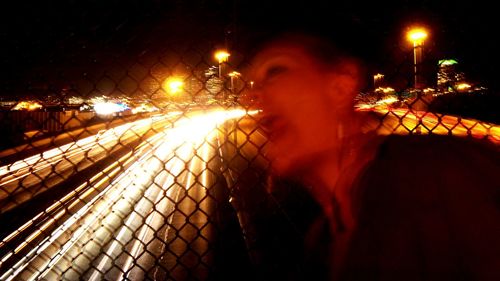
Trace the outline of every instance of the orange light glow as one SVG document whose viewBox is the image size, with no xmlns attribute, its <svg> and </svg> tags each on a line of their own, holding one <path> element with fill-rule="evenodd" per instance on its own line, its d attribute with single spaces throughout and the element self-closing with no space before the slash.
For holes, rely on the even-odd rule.
<svg viewBox="0 0 500 281">
<path fill-rule="evenodd" d="M 176 77 L 169 77 L 164 83 L 164 88 L 167 93 L 171 94 L 175 94 L 179 93 L 183 90 L 184 84 L 184 82 L 182 78 Z"/>
<path fill-rule="evenodd" d="M 370 107 L 375 112 L 388 116 L 383 122 L 382 126 L 377 129 L 377 133 L 384 135 L 395 134 L 406 135 L 420 127 L 421 129 L 420 134 L 450 135 L 462 137 L 470 136 L 477 138 L 486 139 L 495 144 L 500 144 L 500 126 L 496 124 L 484 122 L 478 120 L 461 118 L 456 116 L 440 114 L 434 114 L 422 111 L 410 111 L 407 109 L 391 109 L 382 106 Z M 360 108 L 357 110 L 366 110 L 367 108 Z M 389 111 L 391 114 L 387 114 Z"/>
<path fill-rule="evenodd" d="M 56 270 L 63 272 L 69 271 L 71 267 L 88 265 L 87 260 L 81 262 L 72 258 L 75 253 L 85 253 L 89 259 L 98 261 L 88 274 L 92 280 L 99 280 L 103 272 L 107 272 L 115 260 L 124 253 L 123 245 L 131 245 L 123 262 L 123 270 L 116 279 L 125 279 L 125 273 L 130 272 L 144 251 L 144 241 L 152 241 L 164 224 L 164 214 L 179 202 L 172 202 L 172 198 L 184 198 L 178 195 L 183 190 L 196 189 L 202 199 L 207 197 L 209 188 L 216 183 L 211 178 L 213 173 L 208 167 L 208 163 L 219 153 L 218 146 L 221 125 L 230 120 L 258 113 L 255 111 L 217 109 L 209 112 L 201 111 L 179 118 L 170 119 L 183 113 L 159 115 L 160 119 L 152 118 L 142 119 L 105 130 L 101 133 L 54 149 L 0 168 L 0 189 L 5 191 L 5 181 L 25 175 L 30 175 L 34 171 L 51 170 L 62 161 L 71 161 L 76 153 L 86 157 L 95 149 L 99 155 L 106 155 L 105 151 L 126 139 L 127 134 L 140 138 L 139 132 L 150 132 L 154 123 L 162 128 L 154 134 L 148 137 L 132 152 L 126 154 L 97 173 L 71 193 L 39 213 L 31 220 L 4 238 L 0 243 L 12 242 L 20 232 L 27 231 L 27 238 L 10 251 L 0 256 L 0 264 L 12 263 L 11 269 L 0 275 L 0 280 L 24 280 L 47 279 Z M 53 211 L 53 215 L 45 222 L 37 226 L 33 233 L 28 228 L 38 222 L 38 218 Z M 94 245 L 97 238 L 106 246 L 101 253 L 85 246 Z M 78 198 L 61 208 L 64 201 L 73 196 Z M 20 261 L 15 260 L 16 255 L 22 251 L 23 256 Z M 114 235 L 109 235 L 109 229 L 114 229 Z M 207 225 L 208 221 L 202 221 L 200 225 Z M 49 235 L 47 239 L 42 239 L 45 235 Z M 97 254 L 103 257 L 98 260 Z M 175 125 L 170 126 L 174 119 Z"/>
<path fill-rule="evenodd" d="M 241 73 L 237 72 L 238 71 L 234 71 L 228 74 L 230 77 L 236 77 L 241 76 Z"/>
<path fill-rule="evenodd" d="M 223 50 L 220 50 L 215 53 L 215 57 L 219 63 L 227 62 L 228 58 L 230 55 L 227 51 Z"/>
<path fill-rule="evenodd" d="M 420 44 L 422 44 L 425 39 L 427 38 L 428 34 L 426 30 L 422 28 L 412 28 L 408 33 L 407 38 L 412 42 L 417 45 Z"/>
<path fill-rule="evenodd" d="M 21 101 L 23 102 L 19 102 L 12 110 L 26 110 L 30 111 L 40 109 L 42 108 L 42 105 L 40 103 L 33 101 Z"/>
<path fill-rule="evenodd" d="M 471 88 L 471 85 L 467 83 L 461 83 L 456 86 L 456 87 L 458 91 L 463 91 L 467 90 Z"/>
</svg>

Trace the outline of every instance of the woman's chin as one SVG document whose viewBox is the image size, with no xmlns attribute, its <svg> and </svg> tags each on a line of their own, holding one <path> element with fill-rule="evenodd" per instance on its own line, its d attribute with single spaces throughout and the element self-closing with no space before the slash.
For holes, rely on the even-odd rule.
<svg viewBox="0 0 500 281">
<path fill-rule="evenodd" d="M 304 167 L 303 162 L 293 158 L 292 155 L 288 154 L 283 156 L 272 158 L 271 165 L 272 170 L 276 175 L 286 177 L 300 177 L 307 168 L 308 167 Z"/>
</svg>

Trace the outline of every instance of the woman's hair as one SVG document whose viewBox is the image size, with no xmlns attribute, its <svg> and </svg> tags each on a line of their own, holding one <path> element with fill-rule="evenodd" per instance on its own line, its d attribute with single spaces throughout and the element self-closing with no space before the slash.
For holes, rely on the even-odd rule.
<svg viewBox="0 0 500 281">
<path fill-rule="evenodd" d="M 251 54 L 255 54 L 264 49 L 270 46 L 278 45 L 293 46 L 300 47 L 317 59 L 327 64 L 333 63 L 334 65 L 338 60 L 338 58 L 348 56 L 348 54 L 336 47 L 335 43 L 332 39 L 321 34 L 299 30 L 293 30 L 291 31 L 287 31 L 267 34 L 257 39 L 252 50 Z"/>
<path fill-rule="evenodd" d="M 336 68 L 345 66 L 347 61 L 351 65 L 355 64 L 359 66 L 360 65 L 360 61 L 349 54 L 345 51 L 337 48 L 335 42 L 330 38 L 322 35 L 309 32 L 297 31 L 287 31 L 281 33 L 270 35 L 261 39 L 255 46 L 252 56 L 269 47 L 274 47 L 278 46 L 299 48 L 311 56 L 318 64 L 326 68 Z M 358 72 L 361 69 L 357 69 Z"/>
</svg>

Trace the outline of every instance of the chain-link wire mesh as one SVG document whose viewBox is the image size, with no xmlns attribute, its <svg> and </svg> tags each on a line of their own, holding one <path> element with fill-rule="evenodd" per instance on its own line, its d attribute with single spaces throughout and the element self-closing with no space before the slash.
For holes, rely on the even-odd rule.
<svg viewBox="0 0 500 281">
<path fill-rule="evenodd" d="M 304 186 L 269 176 L 270 160 L 266 153 L 267 138 L 259 123 L 259 112 L 242 103 L 253 84 L 241 73 L 248 65 L 249 54 L 230 43 L 236 27 L 218 29 L 212 26 L 196 29 L 198 37 L 185 36 L 184 32 L 193 32 L 192 26 L 181 27 L 173 20 L 163 25 L 151 19 L 147 24 L 125 22 L 114 26 L 98 25 L 90 28 L 91 37 L 79 37 L 70 31 L 56 36 L 56 42 L 44 46 L 34 61 L 24 58 L 30 67 L 18 75 L 10 74 L 3 79 L 0 119 L 2 138 L 0 156 L 0 219 L 1 225 L 0 280 L 202 280 L 249 279 L 289 280 L 325 269 L 324 252 L 305 255 L 301 246 L 307 231 L 321 210 Z M 432 61 L 431 50 L 423 48 L 423 62 L 414 62 L 415 49 L 399 50 L 406 54 L 391 67 L 392 73 L 377 76 L 372 84 L 356 97 L 356 110 L 372 112 L 377 121 L 372 128 L 382 135 L 446 135 L 479 139 L 496 144 L 500 141 L 500 130 L 496 114 L 476 108 L 495 98 L 485 85 L 470 83 L 465 75 L 457 70 L 457 61 Z M 214 34 L 224 34 L 226 41 L 221 43 L 211 40 Z M 190 12 L 179 4 L 171 16 Z M 213 57 L 222 48 L 231 53 L 229 57 Z"/>
</svg>

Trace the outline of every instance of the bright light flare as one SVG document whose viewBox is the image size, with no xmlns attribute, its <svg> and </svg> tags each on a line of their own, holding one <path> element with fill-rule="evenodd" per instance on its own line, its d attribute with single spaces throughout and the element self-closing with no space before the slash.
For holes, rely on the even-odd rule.
<svg viewBox="0 0 500 281">
<path fill-rule="evenodd" d="M 191 189 L 195 181 L 206 189 L 209 184 L 207 164 L 212 155 L 217 153 L 215 144 L 219 133 L 218 126 L 231 119 L 257 114 L 257 111 L 233 110 L 217 110 L 186 116 L 144 141 L 135 152 L 124 156 L 80 187 L 73 194 L 82 198 L 61 209 L 37 231 L 33 233 L 13 251 L 0 258 L 1 263 L 6 262 L 19 253 L 23 248 L 40 235 L 46 235 L 45 238 L 24 254 L 0 279 L 5 280 L 26 280 L 43 279 L 76 265 L 87 266 L 73 259 L 73 253 L 84 253 L 87 260 L 97 260 L 102 257 L 101 261 L 90 269 L 90 279 L 99 278 L 102 272 L 107 272 L 113 265 L 112 261 L 122 254 L 123 245 L 133 244 L 130 258 L 124 262 L 124 272 L 128 272 L 133 260 L 137 261 L 144 241 L 150 241 L 164 224 L 161 216 L 157 216 L 151 209 L 162 214 L 167 212 L 171 207 L 171 198 L 178 198 L 179 188 Z M 126 124 L 130 127 L 104 131 L 93 139 L 99 141 L 110 138 L 116 140 L 125 131 L 129 131 L 131 124 Z M 102 253 L 92 250 L 97 239 L 100 245 L 111 245 Z M 35 219 L 7 237 L 8 242 L 35 221 Z M 55 210 L 65 199 L 57 202 L 46 211 Z M 147 219 L 147 228 L 141 228 L 142 217 Z M 97 191 L 96 195 L 87 200 L 86 195 Z M 71 212 L 70 217 L 62 221 L 62 216 Z M 111 230 L 118 235 L 112 236 L 108 235 Z M 81 208 L 76 206 L 82 202 L 86 202 Z M 186 168 L 192 173 L 183 174 Z M 177 181 L 186 176 L 186 181 Z M 153 119 L 145 119 L 146 124 Z M 114 177 L 115 173 L 120 173 L 118 177 Z M 84 188 L 88 191 L 80 193 Z M 66 151 L 61 148 L 59 153 Z"/>
<path fill-rule="evenodd" d="M 371 110 L 390 117 L 384 119 L 382 126 L 377 131 L 381 135 L 398 134 L 407 134 L 418 127 L 422 128 L 421 134 L 450 135 L 464 137 L 471 136 L 475 138 L 487 139 L 494 144 L 500 144 L 500 126 L 496 124 L 484 122 L 476 120 L 463 118 L 455 116 L 440 114 L 432 114 L 422 111 L 410 111 L 407 109 L 389 109 L 386 107 L 373 107 Z M 387 115 L 390 110 L 391 114 Z"/>
<path fill-rule="evenodd" d="M 382 99 L 375 104 L 382 105 L 388 105 L 399 101 L 398 100 L 396 97 L 391 97 L 393 96 Z"/>
<path fill-rule="evenodd" d="M 216 52 L 214 56 L 217 60 L 220 63 L 227 62 L 228 58 L 230 55 L 227 51 L 223 50 L 220 50 Z"/>
<path fill-rule="evenodd" d="M 427 37 L 428 35 L 427 31 L 423 28 L 419 28 L 414 28 L 409 31 L 407 35 L 407 38 L 416 45 L 422 44 Z"/>
<path fill-rule="evenodd" d="M 456 88 L 459 91 L 465 91 L 470 89 L 471 87 L 471 85 L 467 83 L 461 83 L 457 85 Z"/>
<path fill-rule="evenodd" d="M 169 78 L 165 81 L 164 86 L 165 91 L 170 94 L 175 94 L 179 93 L 183 90 L 184 84 L 184 82 L 182 78 L 176 77 L 172 77 L 170 78 Z"/>
<path fill-rule="evenodd" d="M 31 101 L 23 101 L 16 104 L 16 106 L 11 110 L 26 110 L 31 111 L 35 110 L 40 109 L 43 107 L 40 103 Z"/>
<path fill-rule="evenodd" d="M 237 72 L 238 71 L 233 71 L 227 75 L 231 76 L 229 77 L 237 77 L 241 76 L 241 73 Z"/>
<path fill-rule="evenodd" d="M 377 92 L 383 92 L 384 94 L 388 94 L 395 93 L 395 89 L 390 87 L 378 87 L 378 88 L 374 90 Z"/>
<path fill-rule="evenodd" d="M 108 115 L 126 110 L 128 107 L 125 105 L 120 103 L 106 102 L 100 102 L 95 104 L 94 105 L 94 110 L 97 114 L 102 115 Z"/>
<path fill-rule="evenodd" d="M 174 134 L 176 139 L 180 140 L 180 143 L 186 142 L 194 144 L 205 138 L 208 134 L 218 126 L 228 120 L 245 116 L 247 113 L 245 110 L 236 109 L 234 110 L 219 110 L 209 113 L 197 114 L 188 118 L 179 120 L 176 124 L 176 128 L 172 129 L 171 134 Z"/>
<path fill-rule="evenodd" d="M 156 107 L 152 105 L 144 103 L 143 103 L 138 106 L 134 108 L 132 108 L 132 113 L 134 114 L 144 112 L 152 112 L 160 110 Z"/>
</svg>

